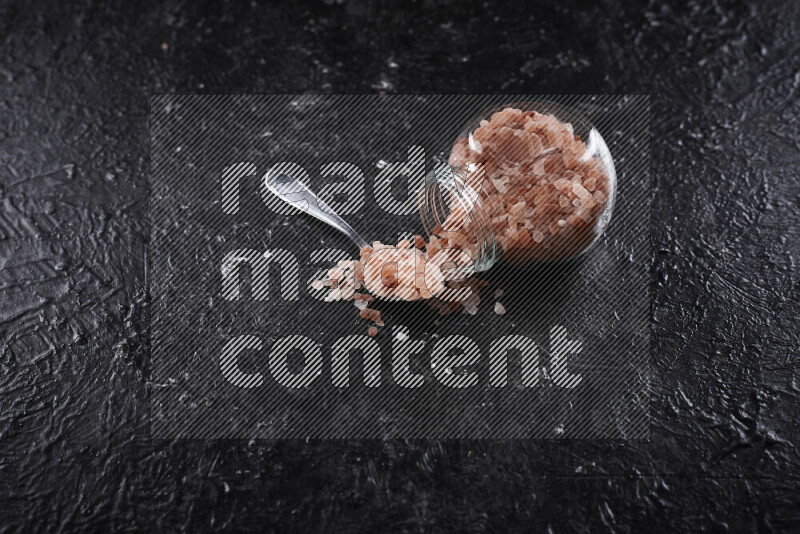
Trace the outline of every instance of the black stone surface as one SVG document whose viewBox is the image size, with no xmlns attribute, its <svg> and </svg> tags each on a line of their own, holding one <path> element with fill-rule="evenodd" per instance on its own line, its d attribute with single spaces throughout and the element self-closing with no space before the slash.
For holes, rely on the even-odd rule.
<svg viewBox="0 0 800 534">
<path fill-rule="evenodd" d="M 201 530 L 314 531 L 791 531 L 800 529 L 798 275 L 800 124 L 800 20 L 793 2 L 561 2 L 548 5 L 434 2 L 166 3 L 34 2 L 0 2 L 0 374 L 0 531 Z M 146 439 L 148 363 L 145 266 L 148 178 L 148 97 L 155 92 L 233 92 L 277 93 L 418 92 L 449 93 L 651 93 L 653 106 L 653 417 L 650 442 L 555 441 L 337 442 L 153 442 Z"/>
</svg>

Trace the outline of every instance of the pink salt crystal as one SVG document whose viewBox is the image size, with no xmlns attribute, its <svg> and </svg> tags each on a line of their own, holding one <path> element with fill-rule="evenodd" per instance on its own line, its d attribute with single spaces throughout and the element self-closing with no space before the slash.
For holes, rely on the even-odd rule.
<svg viewBox="0 0 800 534">
<path fill-rule="evenodd" d="M 590 192 L 595 190 L 596 183 L 596 179 L 594 178 L 587 178 L 583 183 L 584 187 Z"/>
<path fill-rule="evenodd" d="M 468 243 L 468 239 L 464 234 L 456 232 L 448 232 L 447 236 L 450 244 L 452 247 L 459 248 L 463 246 Z"/>
<path fill-rule="evenodd" d="M 378 331 L 378 329 L 374 326 L 372 326 L 368 328 L 368 334 L 370 337 L 374 337 L 377 335 Z"/>
<path fill-rule="evenodd" d="M 560 153 L 552 153 L 544 158 L 544 169 L 546 173 L 555 173 L 559 174 L 563 172 L 566 168 L 563 158 Z"/>
<path fill-rule="evenodd" d="M 553 184 L 559 191 L 566 192 L 573 189 L 574 184 L 570 181 L 565 179 L 557 179 Z"/>
<path fill-rule="evenodd" d="M 508 189 L 506 185 L 499 179 L 492 179 L 492 182 L 495 188 L 499 193 L 504 194 L 508 192 Z"/>
<path fill-rule="evenodd" d="M 537 243 L 541 243 L 542 242 L 544 238 L 544 234 L 540 231 L 539 230 L 535 230 L 531 232 L 531 236 L 533 240 Z"/>
<path fill-rule="evenodd" d="M 503 315 L 507 312 L 505 308 L 500 302 L 496 302 L 495 307 L 494 305 L 494 310 L 497 315 Z"/>
<path fill-rule="evenodd" d="M 523 216 L 523 212 L 526 206 L 524 201 L 517 203 L 513 205 L 509 208 L 509 215 L 515 218 L 519 218 Z"/>
<path fill-rule="evenodd" d="M 359 315 L 362 318 L 372 321 L 376 323 L 381 321 L 381 315 L 380 311 L 367 308 L 361 310 Z"/>
<path fill-rule="evenodd" d="M 592 196 L 583 186 L 582 184 L 578 183 L 572 183 L 572 190 L 583 202 L 583 200 L 591 198 Z"/>
</svg>

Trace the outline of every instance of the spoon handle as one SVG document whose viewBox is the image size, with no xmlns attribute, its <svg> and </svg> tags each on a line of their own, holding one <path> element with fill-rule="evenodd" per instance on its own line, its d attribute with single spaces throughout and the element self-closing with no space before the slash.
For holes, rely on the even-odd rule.
<svg viewBox="0 0 800 534">
<path fill-rule="evenodd" d="M 289 175 L 277 173 L 265 176 L 265 186 L 277 197 L 289 205 L 308 214 L 340 231 L 350 238 L 360 249 L 370 244 L 362 237 L 347 223 L 301 181 Z"/>
</svg>

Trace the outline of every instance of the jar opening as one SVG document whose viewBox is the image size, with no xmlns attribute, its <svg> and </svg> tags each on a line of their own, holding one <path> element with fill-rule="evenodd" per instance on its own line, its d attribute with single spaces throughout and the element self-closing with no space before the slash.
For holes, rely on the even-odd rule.
<svg viewBox="0 0 800 534">
<path fill-rule="evenodd" d="M 423 226 L 428 236 L 448 237 L 451 244 L 460 248 L 472 258 L 471 271 L 477 272 L 486 270 L 496 262 L 500 252 L 491 230 L 489 218 L 480 195 L 466 181 L 462 175 L 449 166 L 444 166 L 428 174 L 423 189 L 420 194 L 419 208 Z"/>
</svg>

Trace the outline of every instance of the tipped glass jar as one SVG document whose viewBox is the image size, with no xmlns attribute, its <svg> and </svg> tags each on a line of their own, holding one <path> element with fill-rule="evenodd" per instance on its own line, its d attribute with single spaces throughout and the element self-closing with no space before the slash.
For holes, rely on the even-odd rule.
<svg viewBox="0 0 800 534">
<path fill-rule="evenodd" d="M 525 266 L 575 257 L 589 249 L 598 239 L 610 221 L 616 193 L 616 175 L 612 158 L 606 144 L 596 129 L 584 119 L 556 105 L 544 102 L 519 102 L 493 108 L 480 115 L 468 125 L 455 142 L 449 158 L 449 164 L 429 174 L 419 198 L 420 215 L 427 234 L 435 245 L 462 250 L 472 258 L 474 271 L 484 271 L 499 261 Z"/>
</svg>

